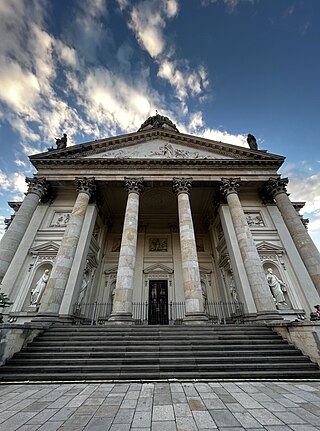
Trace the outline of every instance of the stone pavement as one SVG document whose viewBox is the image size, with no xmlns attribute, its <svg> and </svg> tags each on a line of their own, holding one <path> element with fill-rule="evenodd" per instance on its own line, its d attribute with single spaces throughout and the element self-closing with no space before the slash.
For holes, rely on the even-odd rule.
<svg viewBox="0 0 320 431">
<path fill-rule="evenodd" d="M 320 430 L 320 381 L 297 381 L 293 382 L 277 381 L 257 382 L 253 381 L 206 382 L 109 383 L 25 384 L 0 385 L 0 430 L 11 431 L 53 431 L 58 430 L 73 431 L 119 431 L 134 430 L 166 431 L 218 430 L 229 431 L 252 430 L 287 431 L 291 430 L 304 431 Z"/>
</svg>

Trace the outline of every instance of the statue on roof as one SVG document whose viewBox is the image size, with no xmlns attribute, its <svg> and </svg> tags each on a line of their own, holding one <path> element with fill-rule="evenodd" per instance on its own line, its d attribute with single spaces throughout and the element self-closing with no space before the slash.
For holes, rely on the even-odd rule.
<svg viewBox="0 0 320 431">
<path fill-rule="evenodd" d="M 255 136 L 249 133 L 247 136 L 247 142 L 250 148 L 250 149 L 254 150 L 258 150 L 258 147 Z"/>
<path fill-rule="evenodd" d="M 162 128 L 174 131 L 179 133 L 179 131 L 176 126 L 168 117 L 160 115 L 157 110 L 155 116 L 151 116 L 142 124 L 138 130 L 139 131 L 157 128 Z"/>
<path fill-rule="evenodd" d="M 67 145 L 67 134 L 65 133 L 64 132 L 63 137 L 59 138 L 55 138 L 57 147 L 57 149 L 62 150 L 60 149 L 65 149 Z"/>
</svg>

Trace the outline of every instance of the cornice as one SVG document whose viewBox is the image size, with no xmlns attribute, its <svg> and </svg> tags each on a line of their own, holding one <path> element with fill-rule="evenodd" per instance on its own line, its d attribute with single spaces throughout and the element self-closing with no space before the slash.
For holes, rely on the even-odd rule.
<svg viewBox="0 0 320 431">
<path fill-rule="evenodd" d="M 30 160 L 35 166 L 38 161 L 43 159 L 50 160 L 58 158 L 65 159 L 65 158 L 72 159 L 86 157 L 97 154 L 106 150 L 115 150 L 123 147 L 123 145 L 133 145 L 147 141 L 153 138 L 170 139 L 170 142 L 182 144 L 197 145 L 211 149 L 216 153 L 229 156 L 231 155 L 235 158 L 241 159 L 243 156 L 250 157 L 250 160 L 266 160 L 275 159 L 282 162 L 285 158 L 281 156 L 258 150 L 253 150 L 246 148 L 191 135 L 178 133 L 161 129 L 154 129 L 146 131 L 136 132 L 129 134 L 117 136 L 75 145 L 62 150 L 55 150 L 30 156 Z"/>
<path fill-rule="evenodd" d="M 165 166 L 178 166 L 187 167 L 194 166 L 215 168 L 236 167 L 261 167 L 266 166 L 279 168 L 283 164 L 281 160 L 237 159 L 233 160 L 225 159 L 214 159 L 210 160 L 204 159 L 112 159 L 102 158 L 80 159 L 70 159 L 59 158 L 55 159 L 40 159 L 36 161 L 35 166 L 41 168 L 46 167 L 59 166 L 74 167 L 79 166 L 102 167 L 129 167 L 136 166 L 148 168 L 150 166 L 161 169 Z"/>
</svg>

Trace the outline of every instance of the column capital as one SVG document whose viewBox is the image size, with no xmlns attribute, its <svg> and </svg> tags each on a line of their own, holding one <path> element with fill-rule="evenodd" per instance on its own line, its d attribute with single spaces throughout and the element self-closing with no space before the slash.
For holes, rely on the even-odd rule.
<svg viewBox="0 0 320 431">
<path fill-rule="evenodd" d="M 234 193 L 238 194 L 241 181 L 241 179 L 239 178 L 232 178 L 228 179 L 226 178 L 222 178 L 221 181 L 220 187 L 220 191 L 222 194 L 225 197 L 232 193 Z"/>
<path fill-rule="evenodd" d="M 26 177 L 25 180 L 28 185 L 28 190 L 26 194 L 33 193 L 39 196 L 40 199 L 46 194 L 48 190 L 48 186 L 49 186 L 45 178 L 46 177 L 36 177 L 32 178 Z"/>
<path fill-rule="evenodd" d="M 173 192 L 176 194 L 185 193 L 190 194 L 192 186 L 192 178 L 190 177 L 188 178 L 173 178 Z"/>
<path fill-rule="evenodd" d="M 144 190 L 144 186 L 143 181 L 144 183 L 144 179 L 143 177 L 137 178 L 133 178 L 125 177 L 124 180 L 124 184 L 125 190 L 129 193 L 136 193 L 140 195 Z"/>
<path fill-rule="evenodd" d="M 286 185 L 287 187 L 288 182 L 288 178 L 274 178 L 270 177 L 268 182 L 266 186 L 266 190 L 273 198 L 280 193 L 284 193 L 287 194 Z"/>
<path fill-rule="evenodd" d="M 95 191 L 96 187 L 95 182 L 95 178 L 93 177 L 87 178 L 89 177 L 77 177 L 75 178 L 76 190 L 79 192 L 89 194 L 90 198 Z"/>
</svg>

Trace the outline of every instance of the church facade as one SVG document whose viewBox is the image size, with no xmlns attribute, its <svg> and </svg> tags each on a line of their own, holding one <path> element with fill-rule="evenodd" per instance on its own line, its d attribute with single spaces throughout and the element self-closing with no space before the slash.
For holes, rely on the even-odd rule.
<svg viewBox="0 0 320 431">
<path fill-rule="evenodd" d="M 27 178 L 28 191 L 22 203 L 10 203 L 16 212 L 0 244 L 0 273 L 1 287 L 13 303 L 6 311 L 8 320 L 20 323 L 34 321 L 55 321 L 69 323 L 91 317 L 84 314 L 85 304 L 105 304 L 110 306 L 109 312 L 104 314 L 106 321 L 116 323 L 134 323 L 137 304 L 143 308 L 145 322 L 149 324 L 168 324 L 172 307 L 182 306 L 180 317 L 185 324 L 207 323 L 209 304 L 241 304 L 244 321 L 294 320 L 307 318 L 319 302 L 320 282 L 320 256 L 299 214 L 302 204 L 290 202 L 286 189 L 288 181 L 277 173 L 285 158 L 254 148 L 245 148 L 181 133 L 170 120 L 157 114 L 147 119 L 137 132 L 67 147 L 61 144 L 43 153 L 31 156 L 30 160 L 37 170 L 35 178 Z"/>
</svg>

